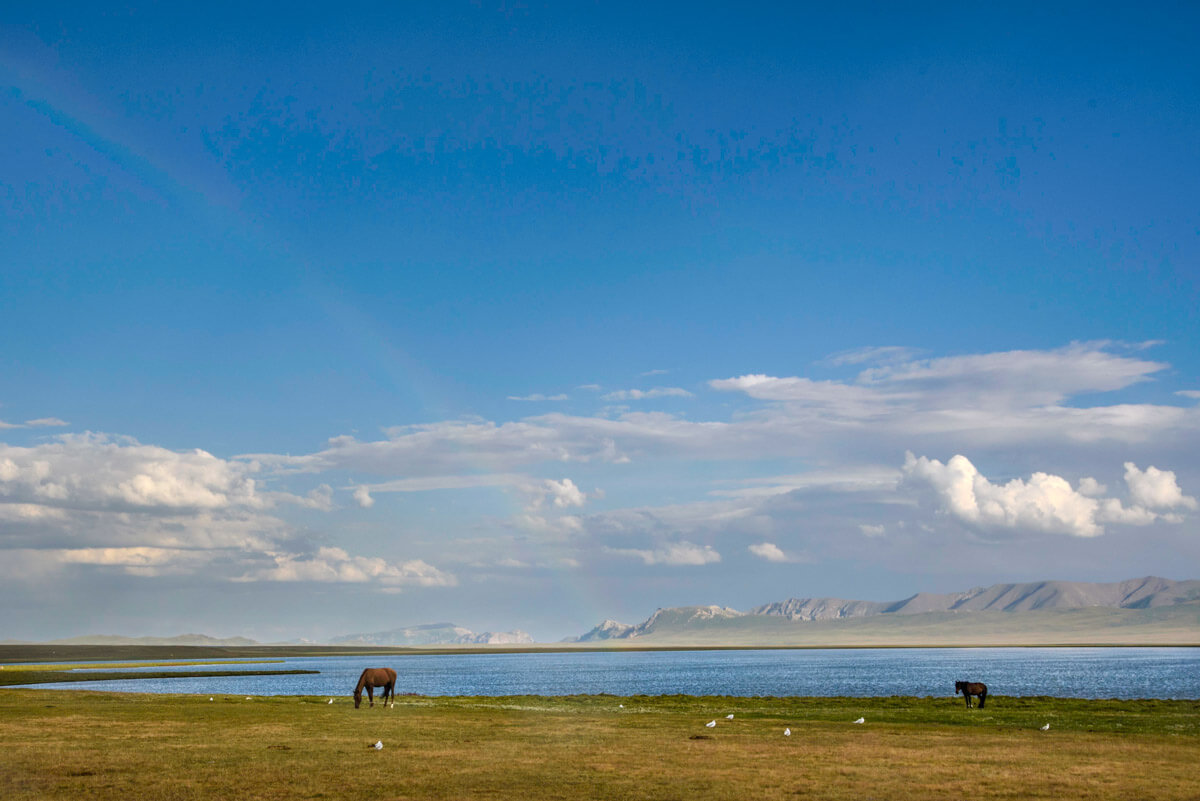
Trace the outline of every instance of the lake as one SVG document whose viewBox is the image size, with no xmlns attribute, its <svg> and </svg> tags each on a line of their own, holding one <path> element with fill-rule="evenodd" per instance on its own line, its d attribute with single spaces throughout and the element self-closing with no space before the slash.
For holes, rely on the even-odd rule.
<svg viewBox="0 0 1200 801">
<path fill-rule="evenodd" d="M 396 692 L 426 695 L 558 695 L 607 693 L 620 696 L 676 694 L 746 696 L 950 696 L 956 680 L 985 681 L 992 695 L 1130 699 L 1135 698 L 1200 699 L 1200 648 L 1138 648 L 959 648 L 592 652 L 550 652 L 513 654 L 385 655 L 293 658 L 259 665 L 213 665 L 220 670 L 301 669 L 321 671 L 308 675 L 158 679 L 44 684 L 37 687 L 129 692 L 258 695 L 308 695 L 349 696 L 364 666 L 391 666 L 400 674 Z M 192 666 L 173 669 L 182 671 L 205 669 Z"/>
</svg>

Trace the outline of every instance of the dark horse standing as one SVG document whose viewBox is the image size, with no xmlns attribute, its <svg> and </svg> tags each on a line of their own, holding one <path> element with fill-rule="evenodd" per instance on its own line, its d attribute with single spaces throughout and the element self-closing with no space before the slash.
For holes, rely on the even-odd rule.
<svg viewBox="0 0 1200 801">
<path fill-rule="evenodd" d="M 979 700 L 978 707 L 982 709 L 984 707 L 988 691 L 986 685 L 982 683 L 958 681 L 955 684 L 955 694 L 963 693 L 967 708 L 972 707 L 971 696 L 977 696 Z"/>
<path fill-rule="evenodd" d="M 386 706 L 390 698 L 394 700 L 394 688 L 397 677 L 396 671 L 390 668 L 369 668 L 363 670 L 354 692 L 355 709 L 359 708 L 364 686 L 366 690 L 370 706 L 373 707 L 373 689 L 382 687 L 382 703 Z"/>
</svg>

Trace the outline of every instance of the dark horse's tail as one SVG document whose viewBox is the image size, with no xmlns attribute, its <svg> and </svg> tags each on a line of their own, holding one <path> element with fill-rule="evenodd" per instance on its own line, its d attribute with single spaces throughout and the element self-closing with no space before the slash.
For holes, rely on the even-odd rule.
<svg viewBox="0 0 1200 801">
<path fill-rule="evenodd" d="M 978 705 L 980 709 L 984 708 L 987 696 L 987 690 L 985 686 L 979 694 L 979 703 Z"/>
</svg>

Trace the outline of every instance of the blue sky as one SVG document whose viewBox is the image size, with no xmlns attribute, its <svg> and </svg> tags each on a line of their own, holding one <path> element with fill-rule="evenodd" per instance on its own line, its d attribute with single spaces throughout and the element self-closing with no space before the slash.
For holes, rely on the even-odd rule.
<svg viewBox="0 0 1200 801">
<path fill-rule="evenodd" d="M 252 2 L 181 9 L 149 3 L 102 11 L 52 2 L 4 8 L 0 25 L 0 544 L 5 638 L 201 631 L 276 641 L 449 620 L 479 631 L 522 629 L 545 641 L 581 633 L 606 617 L 637 623 L 660 606 L 715 603 L 742 609 L 796 595 L 884 600 L 1005 581 L 1197 577 L 1200 480 L 1200 239 L 1196 10 L 1183 3 L 1110 11 L 1028 5 L 815 8 L 736 4 L 298 4 L 285 19 Z"/>
</svg>

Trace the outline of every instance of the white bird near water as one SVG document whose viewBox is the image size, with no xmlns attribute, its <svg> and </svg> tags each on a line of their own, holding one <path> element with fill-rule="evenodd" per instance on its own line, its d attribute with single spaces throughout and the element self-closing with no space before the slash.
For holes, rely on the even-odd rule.
<svg viewBox="0 0 1200 801">
<path fill-rule="evenodd" d="M 327 703 L 327 704 L 331 704 L 333 703 L 333 699 L 329 699 Z"/>
<path fill-rule="evenodd" d="M 210 702 L 214 700 L 213 697 L 211 697 L 208 699 Z"/>
<path fill-rule="evenodd" d="M 855 721 L 853 722 L 856 724 L 864 724 L 865 722 L 865 718 L 861 717 Z"/>
<path fill-rule="evenodd" d="M 244 699 L 247 701 L 249 701 L 253 699 L 249 696 L 248 696 Z"/>
<path fill-rule="evenodd" d="M 1041 727 L 1040 731 L 1045 731 L 1049 730 L 1051 724 L 1047 723 L 1045 725 Z"/>
<path fill-rule="evenodd" d="M 733 720 L 734 718 L 734 714 L 728 714 L 726 717 L 727 720 Z"/>
<path fill-rule="evenodd" d="M 380 750 L 384 747 L 381 741 L 377 741 L 373 746 L 376 750 Z"/>
<path fill-rule="evenodd" d="M 711 728 L 715 728 L 716 724 L 716 720 L 713 720 L 706 724 L 705 723 L 706 727 Z"/>
<path fill-rule="evenodd" d="M 790 728 L 785 728 L 784 732 L 784 736 L 791 736 L 791 733 Z"/>
</svg>

